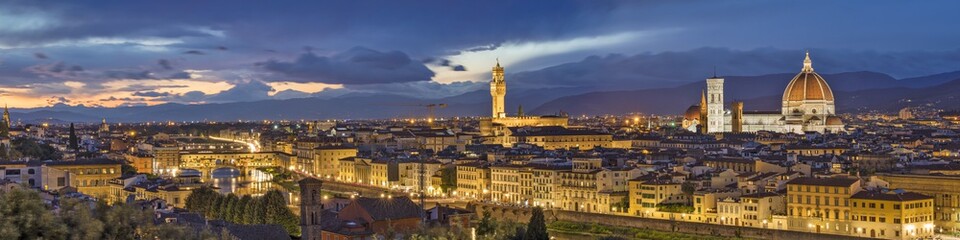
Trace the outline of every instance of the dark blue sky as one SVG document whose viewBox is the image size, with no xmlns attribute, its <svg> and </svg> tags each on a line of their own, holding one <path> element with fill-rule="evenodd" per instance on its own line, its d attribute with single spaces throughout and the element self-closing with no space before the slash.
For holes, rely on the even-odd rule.
<svg viewBox="0 0 960 240">
<path fill-rule="evenodd" d="M 824 60 L 819 71 L 879 71 L 901 78 L 958 70 L 960 33 L 955 24 L 960 22 L 959 1 L 414 1 L 230 1 L 7 1 L 0 4 L 0 101 L 19 107 L 35 107 L 60 103 L 110 106 L 156 104 L 168 102 L 193 103 L 227 102 L 314 96 L 326 97 L 355 92 L 391 92 L 417 96 L 448 96 L 482 88 L 497 57 L 511 74 L 562 65 L 569 71 L 553 71 L 557 79 L 515 80 L 518 86 L 533 87 L 544 86 L 603 85 L 608 78 L 620 81 L 687 81 L 717 65 L 730 74 L 759 74 L 797 71 L 804 49 Z M 594 74 L 567 74 L 606 67 L 612 70 Z M 621 59 L 641 59 L 638 66 L 617 64 Z"/>
</svg>

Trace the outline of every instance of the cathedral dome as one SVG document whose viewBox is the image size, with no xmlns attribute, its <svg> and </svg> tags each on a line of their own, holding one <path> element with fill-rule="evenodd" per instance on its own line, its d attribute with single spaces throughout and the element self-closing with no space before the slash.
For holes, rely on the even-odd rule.
<svg viewBox="0 0 960 240">
<path fill-rule="evenodd" d="M 698 105 L 691 105 L 686 111 L 684 115 L 684 119 L 689 120 L 695 120 L 693 119 L 699 120 L 700 116 L 700 106 Z"/>
<path fill-rule="evenodd" d="M 801 72 L 790 81 L 785 90 L 782 100 L 785 101 L 800 101 L 813 100 L 834 101 L 834 97 L 831 89 L 824 79 L 820 75 L 813 71 L 812 65 L 808 52 L 806 58 L 804 61 L 804 66 Z"/>
<path fill-rule="evenodd" d="M 829 125 L 843 125 L 843 122 L 841 118 L 836 116 L 828 116 L 826 120 L 826 124 Z"/>
</svg>

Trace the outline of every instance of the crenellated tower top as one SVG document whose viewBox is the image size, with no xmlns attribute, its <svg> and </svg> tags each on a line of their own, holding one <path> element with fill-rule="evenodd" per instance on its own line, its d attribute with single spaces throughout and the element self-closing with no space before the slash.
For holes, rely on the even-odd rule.
<svg viewBox="0 0 960 240">
<path fill-rule="evenodd" d="M 505 81 L 504 80 L 504 69 L 500 64 L 498 58 L 495 66 L 493 67 L 492 72 L 492 81 L 497 83 Z"/>
</svg>

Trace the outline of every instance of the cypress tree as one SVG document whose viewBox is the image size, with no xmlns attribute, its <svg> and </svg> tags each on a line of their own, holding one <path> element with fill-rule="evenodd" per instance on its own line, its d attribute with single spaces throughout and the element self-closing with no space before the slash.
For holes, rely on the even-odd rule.
<svg viewBox="0 0 960 240">
<path fill-rule="evenodd" d="M 7 160 L 9 157 L 8 150 L 6 144 L 0 144 L 0 160 Z"/>
<path fill-rule="evenodd" d="M 9 137 L 9 128 L 10 126 L 4 121 L 0 121 L 0 137 Z"/>
<path fill-rule="evenodd" d="M 264 217 L 266 223 L 278 223 L 284 211 L 284 210 L 288 210 L 286 206 L 286 201 L 280 192 L 275 190 L 271 190 L 266 193 L 262 196 Z"/>
<path fill-rule="evenodd" d="M 71 123 L 69 129 L 69 139 L 68 147 L 72 150 L 73 150 L 75 154 L 79 154 L 79 141 L 76 134 L 75 128 L 73 123 Z"/>
<path fill-rule="evenodd" d="M 250 211 L 250 204 L 252 200 L 252 197 L 248 195 L 243 195 L 239 200 L 234 209 L 234 219 L 236 223 L 243 224 L 248 224 L 246 216 L 246 212 Z"/>
<path fill-rule="evenodd" d="M 227 195 L 226 207 L 224 210 L 224 220 L 235 223 L 239 222 L 236 217 L 237 216 L 236 211 L 238 207 L 239 197 L 238 198 L 236 194 L 230 193 L 231 194 Z"/>
<path fill-rule="evenodd" d="M 263 203 L 262 198 L 258 197 L 256 198 L 252 198 L 249 202 L 247 211 L 244 212 L 244 224 L 264 224 L 263 209 Z"/>
<path fill-rule="evenodd" d="M 532 214 L 525 233 L 523 239 L 526 240 L 550 240 L 549 235 L 547 231 L 543 211 L 543 209 L 539 207 L 534 207 L 532 213 Z"/>
<path fill-rule="evenodd" d="M 485 235 L 494 233 L 496 229 L 496 224 L 491 218 L 490 214 L 486 212 L 483 216 L 476 229 L 476 231 L 477 235 L 481 236 L 485 236 Z"/>
<path fill-rule="evenodd" d="M 287 203 L 281 192 L 277 190 L 271 190 L 262 197 L 264 217 L 266 224 L 274 224 L 283 226 L 285 230 L 287 230 L 288 234 L 296 236 L 300 234 L 299 221 L 295 214 L 293 214 L 287 206 Z"/>
<path fill-rule="evenodd" d="M 211 203 L 207 209 L 206 214 L 207 218 L 215 219 L 219 219 L 219 212 L 220 206 L 223 201 L 223 197 L 219 196 L 219 193 L 218 195 L 214 195 L 211 199 L 212 199 Z"/>
</svg>

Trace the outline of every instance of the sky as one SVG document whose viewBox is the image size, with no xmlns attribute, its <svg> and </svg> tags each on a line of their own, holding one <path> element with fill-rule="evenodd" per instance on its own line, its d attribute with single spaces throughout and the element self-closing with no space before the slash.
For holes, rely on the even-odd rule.
<svg viewBox="0 0 960 240">
<path fill-rule="evenodd" d="M 671 64 L 682 65 L 704 56 L 735 55 L 720 62 L 729 72 L 748 74 L 775 73 L 781 69 L 755 68 L 741 60 L 771 52 L 797 53 L 796 59 L 785 59 L 784 71 L 798 70 L 803 51 L 812 49 L 830 53 L 826 61 L 855 66 L 831 70 L 879 70 L 901 78 L 958 70 L 960 33 L 954 24 L 960 21 L 958 1 L 567 1 L 561 0 L 539 1 L 361 1 L 16 1 L 0 1 L 0 103 L 17 108 L 34 108 L 61 104 L 108 107 L 154 105 L 168 103 L 201 104 L 312 97 L 333 97 L 354 93 L 388 93 L 422 97 L 445 97 L 483 89 L 491 67 L 499 60 L 510 76 L 541 76 L 517 81 L 519 86 L 534 87 L 604 85 L 620 84 L 625 81 L 648 81 L 631 75 L 602 74 L 636 68 L 650 76 Z M 600 74 L 576 74 L 597 69 L 611 69 Z M 567 71 L 538 72 L 567 65 Z M 700 71 L 707 67 L 715 61 L 695 64 Z M 619 67 L 625 58 L 638 65 Z"/>
</svg>

